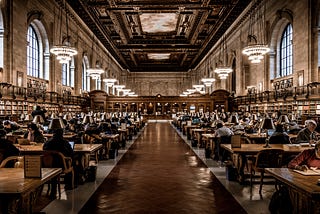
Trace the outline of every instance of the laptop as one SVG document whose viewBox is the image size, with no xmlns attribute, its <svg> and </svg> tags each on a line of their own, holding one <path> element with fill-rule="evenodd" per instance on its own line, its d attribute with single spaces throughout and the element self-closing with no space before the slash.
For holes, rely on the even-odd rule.
<svg viewBox="0 0 320 214">
<path fill-rule="evenodd" d="M 74 150 L 75 144 L 75 142 L 73 141 L 69 141 L 70 147 L 71 145 L 72 150 Z"/>
</svg>

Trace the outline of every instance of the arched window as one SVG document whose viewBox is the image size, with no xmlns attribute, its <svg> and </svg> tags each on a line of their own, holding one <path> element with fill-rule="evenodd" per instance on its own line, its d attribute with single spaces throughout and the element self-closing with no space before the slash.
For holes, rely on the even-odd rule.
<svg viewBox="0 0 320 214">
<path fill-rule="evenodd" d="M 90 77 L 91 76 L 87 75 L 88 60 L 87 56 L 85 56 L 83 57 L 82 68 L 82 89 L 86 91 L 90 91 Z"/>
<path fill-rule="evenodd" d="M 282 77 L 290 75 L 293 73 L 293 61 L 292 42 L 292 25 L 290 24 L 288 24 L 285 28 L 282 35 L 280 45 L 280 69 L 278 75 L 277 74 L 278 77 Z"/>
<path fill-rule="evenodd" d="M 48 37 L 45 29 L 43 25 L 39 19 L 35 19 L 28 25 L 27 38 L 27 75 L 35 78 L 39 78 L 49 80 L 50 57 Z"/>
<path fill-rule="evenodd" d="M 74 87 L 74 61 L 73 59 L 68 63 L 62 64 L 62 85 L 67 86 Z"/>
<path fill-rule="evenodd" d="M 40 55 L 39 40 L 37 35 L 33 27 L 30 25 L 28 28 L 27 43 L 28 41 L 27 52 L 27 75 L 38 78 L 40 78 Z"/>
</svg>

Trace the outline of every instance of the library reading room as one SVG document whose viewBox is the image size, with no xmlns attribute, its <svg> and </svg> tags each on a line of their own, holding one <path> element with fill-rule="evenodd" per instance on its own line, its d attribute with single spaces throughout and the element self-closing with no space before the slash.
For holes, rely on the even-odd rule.
<svg viewBox="0 0 320 214">
<path fill-rule="evenodd" d="M 320 213 L 320 0 L 90 0 L 0 0 L 0 214 L 89 214 L 98 213 L 133 214 L 311 214 Z"/>
</svg>

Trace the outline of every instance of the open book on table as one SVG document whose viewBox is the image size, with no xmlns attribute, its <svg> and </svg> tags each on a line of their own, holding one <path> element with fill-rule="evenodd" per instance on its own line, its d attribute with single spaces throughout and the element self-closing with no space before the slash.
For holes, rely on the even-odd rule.
<svg viewBox="0 0 320 214">
<path fill-rule="evenodd" d="M 294 171 L 303 175 L 320 175 L 320 169 L 308 169 L 307 171 L 293 170 Z"/>
</svg>

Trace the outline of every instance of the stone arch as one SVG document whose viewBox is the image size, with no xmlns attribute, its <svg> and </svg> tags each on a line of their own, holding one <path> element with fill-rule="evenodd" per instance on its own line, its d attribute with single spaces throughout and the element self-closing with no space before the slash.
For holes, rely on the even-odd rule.
<svg viewBox="0 0 320 214">
<path fill-rule="evenodd" d="M 284 30 L 288 24 L 292 25 L 293 21 L 293 16 L 291 11 L 287 9 L 277 11 L 277 16 L 273 23 L 272 22 L 270 30 L 271 34 L 269 45 L 270 43 L 270 51 L 269 55 L 270 59 L 270 80 L 276 78 L 276 74 L 279 72 L 280 68 L 280 57 L 279 59 L 280 53 L 280 48 L 279 50 L 282 35 Z"/>
</svg>

